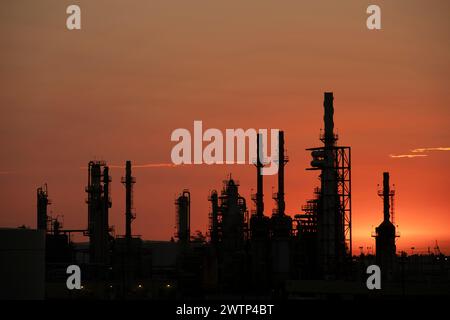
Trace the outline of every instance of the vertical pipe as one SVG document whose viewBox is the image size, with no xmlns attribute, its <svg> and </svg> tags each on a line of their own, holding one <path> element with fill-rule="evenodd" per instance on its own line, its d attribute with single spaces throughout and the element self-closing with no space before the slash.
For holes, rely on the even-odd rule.
<svg viewBox="0 0 450 320">
<path fill-rule="evenodd" d="M 91 166 L 92 162 L 89 162 L 88 165 L 88 181 L 86 189 L 87 194 L 88 193 L 87 197 L 88 209 L 88 233 L 91 238 L 91 231 L 92 233 L 91 227 L 92 229 L 91 222 L 92 219 L 91 204 L 92 199 L 91 194 Z"/>
<path fill-rule="evenodd" d="M 324 116 L 325 134 L 324 139 L 325 137 L 325 147 L 331 147 L 333 146 L 335 142 L 334 129 L 334 122 L 333 118 L 334 114 L 333 102 L 334 98 L 332 92 L 325 92 L 324 95 Z"/>
<path fill-rule="evenodd" d="M 383 194 L 384 214 L 384 221 L 390 221 L 390 195 L 389 176 L 389 172 L 384 172 L 383 175 Z"/>
<path fill-rule="evenodd" d="M 218 202 L 218 196 L 217 191 L 213 190 L 211 194 L 210 199 L 212 208 L 211 217 L 211 242 L 216 243 L 217 243 L 218 239 L 218 211 L 219 207 Z"/>
<path fill-rule="evenodd" d="M 277 197 L 278 203 L 278 214 L 282 216 L 283 215 L 285 214 L 285 210 L 284 187 L 284 168 L 285 164 L 284 145 L 284 133 L 283 131 L 279 131 L 279 139 L 278 143 L 279 149 L 278 159 L 279 163 L 278 174 L 278 193 Z"/>
<path fill-rule="evenodd" d="M 109 185 L 109 167 L 105 165 L 103 173 L 104 194 L 104 211 L 103 224 L 102 229 L 103 227 L 104 232 L 108 233 L 109 225 L 109 216 L 108 216 L 110 204 L 109 200 L 110 196 Z"/>
<path fill-rule="evenodd" d="M 46 184 L 44 187 L 39 187 L 37 190 L 37 228 L 38 230 L 42 230 L 47 231 L 47 222 L 48 218 L 47 213 L 47 207 L 49 203 L 48 199 L 47 186 Z"/>
<path fill-rule="evenodd" d="M 176 201 L 177 215 L 177 236 L 180 243 L 186 244 L 190 242 L 190 193 L 188 190 L 184 190 L 179 196 Z"/>
<path fill-rule="evenodd" d="M 109 219 L 110 197 L 110 188 L 109 167 L 104 165 L 103 176 L 103 188 L 104 192 L 103 197 L 104 205 L 104 209 L 102 213 L 101 238 L 101 263 L 108 263 L 108 258 L 109 226 Z"/>
<path fill-rule="evenodd" d="M 185 191 L 184 194 L 187 200 L 187 218 L 186 235 L 186 242 L 189 243 L 190 241 L 190 204 L 190 193 L 189 191 Z"/>
<path fill-rule="evenodd" d="M 125 217 L 126 231 L 125 236 L 128 242 L 131 238 L 132 232 L 131 233 L 132 211 L 132 184 L 131 165 L 131 161 L 126 161 L 126 173 L 125 177 L 126 199 L 126 206 Z"/>
<path fill-rule="evenodd" d="M 339 207 L 339 202 L 337 178 L 337 171 L 335 165 L 336 156 L 335 145 L 336 139 L 334 133 L 334 121 L 333 92 L 324 92 L 324 123 L 325 131 L 322 140 L 324 144 L 324 162 L 321 174 L 321 186 L 322 208 L 318 215 L 318 233 L 320 250 L 319 251 L 320 261 L 325 277 L 336 275 L 339 271 L 336 267 L 339 263 L 339 261 L 342 256 L 341 251 L 342 251 L 341 244 L 344 239 L 344 232 L 342 224 L 343 214 Z"/>
<path fill-rule="evenodd" d="M 257 215 L 259 216 L 263 216 L 264 212 L 263 191 L 263 181 L 262 170 L 263 166 L 262 159 L 262 134 L 258 134 L 257 137 L 257 162 L 256 166 L 257 170 L 257 196 L 256 194 L 257 202 Z"/>
</svg>

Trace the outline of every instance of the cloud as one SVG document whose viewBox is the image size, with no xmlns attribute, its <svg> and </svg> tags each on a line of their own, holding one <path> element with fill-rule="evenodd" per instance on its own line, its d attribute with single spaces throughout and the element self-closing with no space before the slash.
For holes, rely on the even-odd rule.
<svg viewBox="0 0 450 320">
<path fill-rule="evenodd" d="M 177 167 L 182 165 L 178 165 L 171 163 L 149 163 L 147 164 L 136 164 L 138 165 L 133 164 L 132 167 L 133 168 L 164 168 Z M 125 165 L 109 165 L 110 168 L 121 168 L 121 169 L 125 168 Z"/>
<path fill-rule="evenodd" d="M 392 158 L 411 158 L 422 157 L 426 157 L 429 155 L 422 154 L 418 155 L 420 154 L 408 154 L 394 155 L 390 154 L 392 155 L 388 155 Z"/>
<path fill-rule="evenodd" d="M 0 175 L 7 175 L 12 173 L 13 172 L 7 171 L 0 171 Z"/>
<path fill-rule="evenodd" d="M 178 165 L 171 163 L 148 163 L 146 164 L 132 164 L 132 169 L 139 168 L 170 168 L 183 166 L 182 164 Z M 107 164 L 107 166 L 111 169 L 125 169 L 125 165 L 114 165 Z M 79 168 L 86 171 L 88 168 L 87 166 L 83 166 Z"/>
<path fill-rule="evenodd" d="M 425 148 L 417 148 L 410 151 L 414 154 L 412 154 L 388 155 L 392 158 L 409 158 L 426 157 L 429 155 L 427 154 L 423 154 L 432 151 L 450 151 L 450 147 L 427 147 Z"/>
<path fill-rule="evenodd" d="M 134 165 L 132 166 L 135 168 L 153 168 L 170 167 L 176 167 L 181 166 L 171 163 L 148 163 L 150 164 Z"/>
<path fill-rule="evenodd" d="M 411 150 L 411 152 L 416 153 L 423 153 L 429 151 L 450 151 L 450 147 L 432 147 L 430 148 L 419 148 Z"/>
</svg>

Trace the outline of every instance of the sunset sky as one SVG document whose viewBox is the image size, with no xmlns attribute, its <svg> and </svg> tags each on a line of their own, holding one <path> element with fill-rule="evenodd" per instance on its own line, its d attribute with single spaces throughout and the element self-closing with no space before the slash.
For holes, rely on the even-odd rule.
<svg viewBox="0 0 450 320">
<path fill-rule="evenodd" d="M 50 208 L 54 215 L 63 215 L 64 227 L 72 229 L 85 228 L 87 224 L 86 186 L 88 161 L 95 159 L 105 159 L 112 168 L 112 207 L 109 220 L 119 235 L 124 233 L 124 187 L 119 183 L 126 159 L 143 167 L 132 170 L 136 180 L 134 200 L 137 216 L 132 231 L 146 239 L 168 240 L 174 233 L 175 216 L 174 197 L 186 187 L 192 194 L 192 230 L 207 231 L 209 204 L 206 198 L 212 189 L 221 189 L 223 180 L 231 173 L 240 183 L 240 192 L 250 204 L 251 188 L 256 189 L 255 168 L 250 165 L 143 166 L 170 163 L 171 132 L 179 127 L 193 130 L 193 120 L 202 120 L 204 128 L 278 128 L 284 130 L 289 162 L 286 168 L 286 211 L 293 216 L 311 195 L 318 184 L 317 172 L 306 171 L 311 155 L 304 148 L 320 146 L 319 134 L 323 124 L 323 91 L 334 91 L 335 125 L 342 144 L 352 146 L 353 236 L 354 254 L 375 244 L 370 232 L 382 221 L 382 204 L 377 194 L 383 171 L 389 171 L 396 191 L 395 209 L 400 235 L 397 249 L 424 253 L 438 241 L 442 251 L 450 254 L 450 173 L 448 165 L 450 158 L 450 36 L 450 1 L 374 1 L 222 0 L 77 1 L 73 0 L 7 0 L 2 2 L 0 12 L 0 194 L 0 227 L 36 226 L 36 188 L 46 182 L 53 202 Z M 377 3 L 382 9 L 382 30 L 371 31 L 366 28 L 366 7 Z M 82 30 L 66 30 L 66 6 L 77 3 L 81 8 Z M 265 207 L 268 215 L 273 205 L 272 187 L 276 187 L 276 176 L 265 178 Z"/>
</svg>

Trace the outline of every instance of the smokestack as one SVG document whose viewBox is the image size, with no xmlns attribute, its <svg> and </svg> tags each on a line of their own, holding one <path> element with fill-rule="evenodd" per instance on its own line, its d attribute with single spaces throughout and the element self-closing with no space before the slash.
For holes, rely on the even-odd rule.
<svg viewBox="0 0 450 320">
<path fill-rule="evenodd" d="M 45 183 L 44 187 L 39 187 L 37 190 L 37 229 L 39 230 L 43 230 L 47 231 L 47 223 L 48 219 L 47 212 L 47 207 L 50 203 L 48 199 L 47 185 Z"/>
<path fill-rule="evenodd" d="M 211 201 L 212 210 L 211 213 L 210 228 L 210 232 L 211 242 L 215 244 L 217 243 L 218 239 L 218 214 L 219 208 L 218 199 L 218 195 L 216 190 L 212 190 L 209 200 Z"/>
<path fill-rule="evenodd" d="M 88 172 L 89 176 L 86 191 L 88 194 L 87 204 L 88 202 L 88 232 L 90 240 L 90 261 L 94 263 L 107 263 L 108 259 L 108 246 L 109 234 L 108 211 L 111 206 L 110 195 L 110 184 L 109 169 L 104 161 L 89 161 Z"/>
<path fill-rule="evenodd" d="M 383 175 L 383 194 L 384 214 L 384 221 L 390 221 L 390 193 L 389 176 L 389 172 L 384 172 Z"/>
<path fill-rule="evenodd" d="M 263 216 L 264 212 L 263 191 L 263 183 L 262 168 L 264 167 L 263 163 L 262 154 L 262 134 L 258 134 L 257 137 L 257 162 L 256 166 L 257 170 L 257 180 L 256 209 L 257 213 L 256 211 L 257 216 Z"/>
<path fill-rule="evenodd" d="M 283 215 L 285 214 L 285 210 L 284 187 L 284 168 L 285 164 L 284 143 L 284 131 L 279 131 L 279 139 L 278 143 L 279 149 L 278 159 L 279 163 L 278 174 L 278 193 L 277 197 L 278 207 L 278 213 L 279 215 Z"/>
<path fill-rule="evenodd" d="M 335 141 L 334 128 L 334 122 L 333 118 L 334 114 L 333 99 L 334 101 L 333 92 L 325 92 L 324 95 L 324 122 L 325 128 L 324 139 L 325 147 L 330 147 L 334 146 Z"/>
<path fill-rule="evenodd" d="M 107 230 L 103 231 L 107 234 L 109 233 L 109 208 L 111 207 L 110 198 L 109 184 L 110 180 L 109 173 L 109 167 L 105 165 L 103 173 L 104 194 L 104 223 L 103 227 Z"/>
<path fill-rule="evenodd" d="M 185 244 L 189 243 L 190 239 L 190 193 L 188 190 L 184 190 L 182 194 L 178 197 L 175 203 L 177 210 L 177 232 L 176 236 L 177 236 L 180 243 Z"/>
<path fill-rule="evenodd" d="M 135 218 L 133 214 L 132 203 L 132 194 L 133 184 L 135 183 L 135 179 L 132 175 L 131 161 L 126 161 L 125 177 L 122 178 L 122 182 L 125 186 L 126 191 L 125 214 L 125 238 L 130 240 L 132 236 L 131 224 L 133 219 Z"/>
</svg>

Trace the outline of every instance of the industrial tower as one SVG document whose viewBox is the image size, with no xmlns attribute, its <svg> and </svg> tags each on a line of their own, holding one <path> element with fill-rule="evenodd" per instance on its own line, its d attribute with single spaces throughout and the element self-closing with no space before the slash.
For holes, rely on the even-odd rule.
<svg viewBox="0 0 450 320">
<path fill-rule="evenodd" d="M 334 132 L 334 121 L 333 92 L 324 92 L 324 133 L 319 137 L 324 146 L 316 148 L 309 148 L 312 157 L 311 166 L 308 170 L 320 170 L 321 188 L 317 191 L 318 197 L 316 210 L 317 220 L 317 265 L 323 278 L 328 279 L 341 278 L 346 271 L 346 266 L 352 254 L 351 223 L 351 148 L 337 145 L 338 136 Z"/>
<path fill-rule="evenodd" d="M 211 207 L 209 228 L 211 243 L 216 244 L 220 244 L 221 249 L 227 251 L 233 251 L 240 250 L 244 247 L 244 242 L 247 238 L 247 211 L 246 200 L 239 193 L 239 183 L 230 177 L 228 180 L 223 181 L 223 188 L 219 197 L 217 190 L 212 191 L 208 199 L 211 203 Z"/>
<path fill-rule="evenodd" d="M 86 188 L 86 191 L 88 195 L 87 201 L 88 207 L 88 228 L 87 232 L 89 239 L 90 262 L 95 264 L 106 265 L 109 261 L 110 241 L 111 237 L 109 231 L 110 231 L 108 217 L 109 219 L 109 208 L 111 207 L 110 192 L 109 186 L 110 186 L 111 179 L 109 175 L 109 169 L 105 162 L 101 161 L 91 161 L 88 165 L 88 184 Z"/>
<path fill-rule="evenodd" d="M 125 237 L 127 242 L 127 246 L 129 246 L 131 241 L 132 236 L 131 225 L 132 222 L 136 217 L 133 206 L 133 186 L 136 182 L 136 179 L 132 175 L 131 161 L 126 161 L 125 176 L 121 178 L 121 183 L 124 184 L 126 190 L 125 213 Z"/>
<path fill-rule="evenodd" d="M 252 261 L 252 276 L 255 287 L 265 287 L 269 269 L 269 251 L 270 229 L 270 218 L 264 215 L 263 188 L 263 179 L 262 170 L 264 166 L 263 162 L 262 141 L 262 135 L 258 133 L 257 140 L 257 157 L 255 167 L 256 165 L 257 181 L 257 193 L 252 195 L 252 199 L 255 203 L 256 209 L 252 214 L 250 221 L 250 241 Z"/>
<path fill-rule="evenodd" d="M 376 247 L 376 261 L 378 266 L 380 267 L 383 278 L 387 279 L 391 279 L 395 260 L 396 250 L 395 240 L 396 238 L 396 228 L 393 222 L 394 215 L 393 204 L 395 191 L 390 188 L 389 177 L 389 172 L 383 172 L 383 189 L 377 193 L 383 200 L 383 216 L 384 218 L 381 224 L 375 229 Z"/>
<path fill-rule="evenodd" d="M 219 196 L 217 191 L 213 190 L 210 195 L 209 200 L 211 202 L 210 223 L 210 236 L 213 253 L 215 256 L 214 265 L 217 261 L 217 278 L 220 284 L 221 290 L 230 291 L 240 290 L 246 280 L 246 267 L 247 263 L 246 246 L 246 241 L 248 238 L 248 213 L 245 199 L 239 193 L 239 183 L 230 176 L 227 180 L 223 181 L 223 188 Z"/>
<path fill-rule="evenodd" d="M 276 207 L 273 211 L 270 222 L 271 228 L 271 255 L 272 267 L 273 281 L 280 284 L 289 278 L 290 274 L 291 261 L 290 252 L 291 246 L 290 239 L 292 232 L 292 218 L 285 213 L 284 171 L 285 165 L 288 161 L 288 157 L 285 156 L 284 135 L 284 131 L 279 131 L 278 142 L 278 192 L 273 194 L 273 198 L 276 202 Z"/>
<path fill-rule="evenodd" d="M 176 232 L 175 236 L 180 244 L 187 245 L 190 241 L 190 194 L 189 190 L 185 189 L 177 198 L 175 201 L 176 209 Z"/>
<path fill-rule="evenodd" d="M 37 229 L 39 230 L 43 230 L 47 233 L 47 227 L 48 219 L 47 208 L 49 204 L 51 204 L 50 200 L 48 199 L 48 195 L 47 184 L 44 184 L 44 186 L 37 189 Z"/>
</svg>

